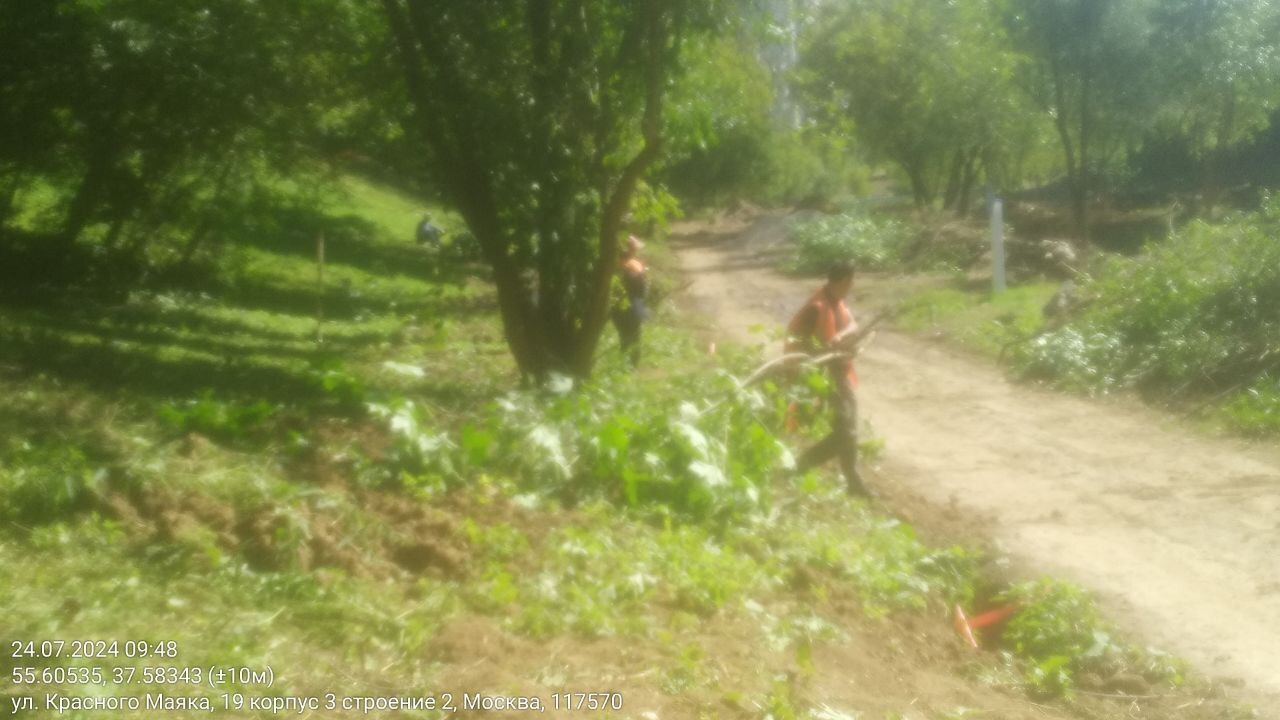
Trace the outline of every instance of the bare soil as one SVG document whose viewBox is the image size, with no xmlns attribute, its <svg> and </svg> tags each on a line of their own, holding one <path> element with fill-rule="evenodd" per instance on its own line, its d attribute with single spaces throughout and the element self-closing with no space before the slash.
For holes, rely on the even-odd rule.
<svg viewBox="0 0 1280 720">
<path fill-rule="evenodd" d="M 1198 671 L 1221 682 L 1229 694 L 1253 702 L 1267 718 L 1280 709 L 1280 460 L 1267 449 L 1230 439 L 1208 437 L 1132 400 L 1087 400 L 1011 381 L 999 368 L 927 340 L 886 329 L 859 360 L 861 412 L 875 433 L 885 439 L 886 453 L 872 477 L 889 506 L 934 532 L 992 546 L 1015 568 L 1072 579 L 1097 593 L 1110 616 L 1132 635 L 1193 662 Z M 783 251 L 786 217 L 780 213 L 739 214 L 710 221 L 687 222 L 674 229 L 674 243 L 689 281 L 687 304 L 709 317 L 708 342 L 766 343 L 820 281 L 788 277 L 773 270 Z M 869 277 L 855 289 L 855 315 L 867 316 L 913 278 Z"/>
</svg>

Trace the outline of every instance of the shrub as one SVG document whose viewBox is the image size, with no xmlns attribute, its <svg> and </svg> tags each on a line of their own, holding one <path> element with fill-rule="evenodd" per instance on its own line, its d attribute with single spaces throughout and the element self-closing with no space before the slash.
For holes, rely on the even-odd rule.
<svg viewBox="0 0 1280 720">
<path fill-rule="evenodd" d="M 1082 588 L 1051 580 L 1039 580 L 1017 585 L 999 596 L 999 600 L 1018 604 L 1019 609 L 1009 622 L 1002 638 L 1019 659 L 1028 663 L 1025 674 L 1026 681 L 1034 689 L 1045 694 L 1058 695 L 1070 691 L 1078 674 L 1091 666 L 1100 664 L 1112 647 L 1110 636 L 1102 627 L 1100 617 L 1093 599 Z"/>
<path fill-rule="evenodd" d="M 1270 201 L 1256 214 L 1239 216 L 1221 224 L 1194 223 L 1138 259 L 1114 259 L 1081 293 L 1093 301 L 1079 318 L 1056 330 L 1040 336 L 1017 351 L 1016 361 L 1027 374 L 1102 393 L 1117 388 L 1132 388 L 1182 399 L 1247 388 L 1256 390 L 1251 399 L 1240 400 L 1239 410 L 1252 417 L 1267 411 L 1276 395 L 1254 386 L 1279 364 L 1280 352 L 1280 317 L 1273 311 L 1280 303 L 1280 244 L 1274 240 L 1280 232 L 1280 202 Z"/>
<path fill-rule="evenodd" d="M 1091 673 L 1102 679 L 1128 673 L 1139 675 L 1147 681 L 1177 684 L 1182 681 L 1184 670 L 1182 662 L 1154 650 L 1143 651 L 1116 640 L 1110 627 L 1104 622 L 1092 596 L 1081 587 L 1050 579 L 1043 579 L 1014 586 L 997 597 L 998 601 L 1017 604 L 1018 610 L 1009 621 L 1003 633 L 1003 641 L 1023 664 L 1023 677 L 1030 689 L 1040 694 L 1055 696 L 1071 693 L 1083 673 Z"/>
<path fill-rule="evenodd" d="M 277 407 L 267 402 L 240 403 L 215 399 L 210 391 L 205 391 L 198 398 L 181 402 L 165 404 L 159 411 L 160 418 L 167 424 L 182 433 L 195 432 L 226 443 L 243 443 L 255 439 L 266 424 L 278 411 Z"/>
<path fill-rule="evenodd" d="M 607 376 L 576 388 L 566 377 L 539 388 L 510 393 L 477 412 L 474 417 L 452 433 L 435 429 L 427 411 L 408 400 L 370 406 L 375 416 L 385 419 L 393 434 L 393 444 L 379 470 L 382 480 L 430 489 L 444 488 L 483 473 L 512 480 L 519 490 L 575 505 L 595 499 L 715 524 L 768 508 L 769 481 L 777 469 L 790 463 L 790 453 L 774 435 L 780 420 L 778 405 L 768 400 L 763 390 L 741 388 L 737 379 L 724 372 L 696 374 L 651 384 Z"/>
<path fill-rule="evenodd" d="M 861 269 L 883 269 L 899 263 L 908 234 L 906 228 L 897 222 L 877 220 L 865 214 L 856 211 L 825 217 L 794 225 L 788 234 L 796 247 L 796 254 L 789 267 L 795 272 L 810 273 L 824 272 L 834 264 L 842 262 L 852 262 Z"/>
<path fill-rule="evenodd" d="M 104 477 L 103 471 L 92 466 L 82 451 L 70 445 L 46 445 L 25 441 L 11 442 L 0 457 L 0 518 L 15 522 L 23 527 L 42 524 L 56 520 L 81 507 L 93 486 Z"/>
</svg>

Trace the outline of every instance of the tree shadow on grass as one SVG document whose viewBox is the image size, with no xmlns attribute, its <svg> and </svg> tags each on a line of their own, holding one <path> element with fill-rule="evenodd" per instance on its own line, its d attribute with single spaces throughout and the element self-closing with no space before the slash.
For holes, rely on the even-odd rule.
<svg viewBox="0 0 1280 720">
<path fill-rule="evenodd" d="M 248 245 L 271 255 L 314 260 L 316 237 L 324 235 L 327 267 L 362 270 L 379 281 L 376 286 L 350 282 L 351 273 L 335 272 L 321 289 L 296 261 L 280 265 L 281 278 L 264 273 L 191 272 L 152 270 L 119 283 L 121 275 L 102 271 L 95 264 L 108 257 L 90 242 L 75 245 L 70 256 L 49 251 L 54 238 L 0 229 L 0 316 L 0 361 L 23 375 L 44 375 L 91 388 L 109 396 L 190 397 L 206 389 L 223 398 L 310 403 L 322 394 L 306 365 L 327 357 L 350 357 L 390 337 L 392 319 L 430 323 L 444 318 L 462 319 L 494 312 L 494 298 L 456 291 L 473 270 L 461 262 L 436 256 L 406 240 L 401 244 L 385 238 L 386 231 L 357 216 L 336 216 L 303 207 L 266 206 L 229 208 L 216 233 L 224 248 Z M 323 317 L 325 346 L 314 345 L 316 323 Z M 417 285 L 397 281 L 405 277 L 428 281 Z M 269 315 L 249 316 L 255 310 Z"/>
<path fill-rule="evenodd" d="M 471 269 L 467 265 L 412 242 L 414 227 L 405 227 L 403 240 L 387 237 L 385 231 L 366 219 L 353 215 L 332 215 L 317 209 L 300 206 L 275 205 L 250 209 L 227 224 L 226 242 L 312 262 L 316 262 L 318 240 L 323 237 L 325 262 L 329 265 L 351 267 L 371 274 L 392 277 L 397 275 L 453 283 L 464 281 Z"/>
<path fill-rule="evenodd" d="M 326 320 L 351 321 L 382 314 L 412 314 L 424 317 L 460 317 L 493 311 L 497 301 L 486 297 L 460 297 L 442 290 L 403 296 L 387 290 L 367 291 L 358 286 L 341 283 L 327 283 L 323 290 L 284 286 L 266 280 L 248 279 L 239 282 L 222 297 L 231 305 L 247 310 L 259 310 L 306 318 L 322 317 Z"/>
<path fill-rule="evenodd" d="M 296 402 L 316 397 L 316 384 L 303 372 L 294 372 L 282 367 L 249 362 L 233 357 L 218 359 L 188 355 L 167 358 L 152 347 L 125 346 L 102 337 L 100 341 L 78 342 L 45 329 L 37 328 L 24 331 L 7 330 L 0 334 L 0 358 L 31 374 L 42 374 L 89 387 L 109 395 L 134 395 L 160 399 L 188 397 L 204 389 L 213 390 L 219 397 L 277 402 Z"/>
</svg>

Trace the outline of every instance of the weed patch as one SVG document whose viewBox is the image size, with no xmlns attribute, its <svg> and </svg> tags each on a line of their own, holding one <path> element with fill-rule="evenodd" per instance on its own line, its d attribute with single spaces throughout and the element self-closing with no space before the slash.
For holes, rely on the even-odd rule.
<svg viewBox="0 0 1280 720">
<path fill-rule="evenodd" d="M 1238 216 L 1221 224 L 1193 223 L 1136 259 L 1113 259 L 1081 293 L 1093 301 L 1071 322 L 1024 345 L 1017 354 L 1017 363 L 1027 375 L 1096 393 L 1135 388 L 1149 397 L 1182 402 L 1221 397 L 1226 401 L 1220 412 L 1228 423 L 1245 432 L 1265 433 L 1274 428 L 1277 395 L 1271 391 L 1280 353 L 1280 322 L 1271 310 L 1280 300 L 1280 253 L 1274 239 L 1280 227 L 1280 202 L 1270 199 L 1258 213 Z"/>
</svg>

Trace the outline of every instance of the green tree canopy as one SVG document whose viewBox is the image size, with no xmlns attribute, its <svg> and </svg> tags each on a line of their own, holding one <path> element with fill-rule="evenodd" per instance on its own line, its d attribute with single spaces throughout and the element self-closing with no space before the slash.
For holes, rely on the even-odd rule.
<svg viewBox="0 0 1280 720">
<path fill-rule="evenodd" d="M 609 294 L 624 220 L 637 184 L 661 154 L 665 123 L 664 100 L 675 77 L 686 36 L 712 23 L 718 3 L 706 0 L 451 1 L 383 0 L 387 23 L 396 41 L 414 113 L 411 123 L 449 200 L 461 212 L 493 270 L 507 339 L 521 370 L 537 377 L 556 370 L 582 375 L 590 371 L 597 342 L 607 321 Z"/>
<path fill-rule="evenodd" d="M 998 14 L 998 3 L 986 0 L 946 3 L 924 1 L 859 0 L 828 8 L 817 20 L 805 49 L 803 76 L 811 110 L 831 122 L 851 121 L 856 136 L 873 158 L 893 162 L 906 176 L 918 206 L 932 204 L 941 193 L 947 206 L 965 207 L 980 170 L 1003 167 L 1003 160 L 1027 139 L 1015 127 L 1034 124 L 1012 82 L 1018 61 L 999 23 L 991 22 Z"/>
</svg>

